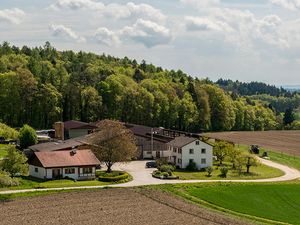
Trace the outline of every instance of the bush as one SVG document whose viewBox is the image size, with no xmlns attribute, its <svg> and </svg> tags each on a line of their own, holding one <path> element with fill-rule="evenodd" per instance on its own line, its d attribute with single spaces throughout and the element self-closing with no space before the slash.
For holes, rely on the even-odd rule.
<svg viewBox="0 0 300 225">
<path fill-rule="evenodd" d="M 186 168 L 186 170 L 191 171 L 196 171 L 197 169 L 196 163 L 194 162 L 190 162 Z"/>
<path fill-rule="evenodd" d="M 220 169 L 221 174 L 219 175 L 222 177 L 226 178 L 227 177 L 228 169 L 226 166 L 222 166 Z"/>
<path fill-rule="evenodd" d="M 0 137 L 4 137 L 6 140 L 10 140 L 12 139 L 14 140 L 18 138 L 19 133 L 14 129 L 2 123 L 0 123 Z"/>
<path fill-rule="evenodd" d="M 127 179 L 129 178 L 129 174 L 125 172 L 113 172 L 111 173 L 104 173 L 99 175 L 98 178 L 100 181 L 109 182 L 116 182 Z"/>
<path fill-rule="evenodd" d="M 11 178 L 7 172 L 1 171 L 0 172 L 0 188 L 6 187 L 17 186 L 19 185 L 19 183 L 18 179 L 14 178 Z"/>
<path fill-rule="evenodd" d="M 171 175 L 173 174 L 171 173 L 175 171 L 175 167 L 171 165 L 162 165 L 159 170 L 162 172 L 165 172 L 169 174 L 170 177 Z"/>
<path fill-rule="evenodd" d="M 207 167 L 206 169 L 207 175 L 209 177 L 211 177 L 211 175 L 213 171 L 213 167 L 209 166 L 211 167 Z"/>
<path fill-rule="evenodd" d="M 156 166 L 159 171 L 161 167 L 161 166 L 166 165 L 168 165 L 168 161 L 164 158 L 159 158 L 161 159 L 156 159 Z"/>
<path fill-rule="evenodd" d="M 0 163 L 1 170 L 5 171 L 8 173 L 13 177 L 19 175 L 28 175 L 28 168 L 27 159 L 25 155 L 17 150 L 16 149 L 14 146 L 9 146 L 7 155 L 6 156 L 2 161 L 1 165 Z"/>
<path fill-rule="evenodd" d="M 34 129 L 28 125 L 25 124 L 20 130 L 19 134 L 20 146 L 23 149 L 28 147 L 32 145 L 34 145 L 38 142 L 36 133 Z"/>
</svg>

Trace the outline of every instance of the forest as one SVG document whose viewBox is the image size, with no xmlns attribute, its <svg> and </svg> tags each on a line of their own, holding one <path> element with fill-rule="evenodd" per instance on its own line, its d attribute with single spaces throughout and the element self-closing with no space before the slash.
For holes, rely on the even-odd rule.
<svg viewBox="0 0 300 225">
<path fill-rule="evenodd" d="M 0 45 L 0 122 L 15 127 L 21 127 L 24 123 L 40 129 L 52 128 L 54 121 L 78 120 L 90 122 L 108 118 L 132 123 L 169 128 L 193 132 L 208 131 L 243 130 L 249 130 L 292 129 L 300 126 L 296 116 L 300 101 L 299 95 L 266 84 L 249 85 L 244 83 L 221 80 L 215 83 L 207 79 L 201 79 L 192 77 L 180 70 L 167 70 L 142 61 L 140 63 L 127 57 L 118 58 L 103 54 L 99 55 L 91 53 L 68 51 L 58 51 L 47 41 L 43 47 L 30 48 L 26 46 L 20 48 L 5 42 Z"/>
</svg>

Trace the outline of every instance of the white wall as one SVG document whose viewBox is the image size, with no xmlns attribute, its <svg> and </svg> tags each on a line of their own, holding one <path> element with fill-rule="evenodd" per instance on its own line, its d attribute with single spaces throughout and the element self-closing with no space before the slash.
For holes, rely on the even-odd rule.
<svg viewBox="0 0 300 225">
<path fill-rule="evenodd" d="M 199 145 L 196 145 L 196 141 L 193 142 L 183 147 L 182 148 L 182 168 L 186 168 L 189 164 L 189 160 L 192 159 L 193 159 L 196 164 L 198 169 L 205 168 L 213 165 L 213 147 L 205 143 L 206 142 L 199 141 Z M 204 154 L 200 153 L 202 148 L 206 149 L 206 153 Z M 200 160 L 205 158 L 206 160 L 206 164 L 202 164 Z M 190 149 L 194 149 L 194 154 L 190 154 Z"/>
<path fill-rule="evenodd" d="M 46 169 L 44 168 L 31 165 L 29 165 L 29 175 L 33 177 L 36 177 L 41 179 L 45 179 L 46 173 Z M 39 169 L 38 170 L 38 172 L 35 171 L 35 168 Z"/>
</svg>

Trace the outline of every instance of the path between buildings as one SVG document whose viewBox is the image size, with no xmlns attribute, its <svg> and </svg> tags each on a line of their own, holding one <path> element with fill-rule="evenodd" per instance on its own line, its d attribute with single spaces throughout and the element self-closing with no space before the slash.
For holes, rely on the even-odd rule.
<svg viewBox="0 0 300 225">
<path fill-rule="evenodd" d="M 300 173 L 297 169 L 291 168 L 287 166 L 264 159 L 260 159 L 262 163 L 268 166 L 276 168 L 282 170 L 285 174 L 280 177 L 266 179 L 246 180 L 162 180 L 153 178 L 151 174 L 155 169 L 144 168 L 146 161 L 135 161 L 125 164 L 118 164 L 114 165 L 114 170 L 122 170 L 126 171 L 132 175 L 133 180 L 127 183 L 117 184 L 112 185 L 92 186 L 71 187 L 55 188 L 33 189 L 14 190 L 0 191 L 0 194 L 9 194 L 40 191 L 62 190 L 91 189 L 109 187 L 132 187 L 150 185 L 162 184 L 166 184 L 195 183 L 223 182 L 253 182 L 257 183 L 264 182 L 275 182 L 288 181 L 298 179 L 300 179 Z"/>
</svg>

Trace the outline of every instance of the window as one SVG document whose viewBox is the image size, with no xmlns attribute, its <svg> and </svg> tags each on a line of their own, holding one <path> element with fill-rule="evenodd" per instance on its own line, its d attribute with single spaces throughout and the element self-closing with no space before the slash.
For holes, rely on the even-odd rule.
<svg viewBox="0 0 300 225">
<path fill-rule="evenodd" d="M 193 163 L 194 161 L 194 159 L 189 159 L 189 163 Z"/>
<path fill-rule="evenodd" d="M 38 169 L 39 168 L 35 167 L 35 172 L 38 173 Z"/>
<path fill-rule="evenodd" d="M 181 164 L 182 162 L 182 160 L 178 158 L 177 162 L 178 160 L 178 164 Z"/>
<path fill-rule="evenodd" d="M 150 151 L 145 152 L 148 154 L 152 154 L 152 152 Z"/>
<path fill-rule="evenodd" d="M 201 164 L 206 164 L 206 159 L 204 158 L 201 159 Z"/>
<path fill-rule="evenodd" d="M 177 152 L 177 148 L 173 148 L 173 152 L 176 153 Z"/>
<path fill-rule="evenodd" d="M 206 154 L 206 149 L 204 148 L 202 148 L 201 151 L 202 154 Z"/>
<path fill-rule="evenodd" d="M 65 170 L 65 174 L 75 174 L 75 168 L 66 168 Z"/>
<path fill-rule="evenodd" d="M 189 154 L 194 154 L 194 149 L 189 149 Z"/>
<path fill-rule="evenodd" d="M 179 155 L 180 154 L 182 154 L 182 149 L 180 147 L 178 150 Z"/>
<path fill-rule="evenodd" d="M 92 172 L 92 167 L 84 167 L 83 170 L 83 174 L 91 174 Z"/>
<path fill-rule="evenodd" d="M 200 143 L 200 141 L 196 141 L 196 145 L 199 145 Z"/>
</svg>

